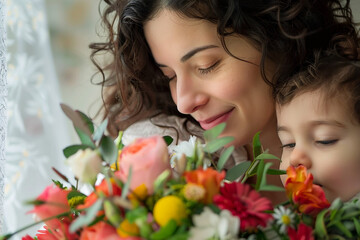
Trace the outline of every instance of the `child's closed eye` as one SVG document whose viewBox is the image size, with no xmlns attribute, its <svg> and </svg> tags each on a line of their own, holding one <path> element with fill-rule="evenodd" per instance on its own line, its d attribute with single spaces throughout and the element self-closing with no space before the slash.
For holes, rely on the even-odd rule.
<svg viewBox="0 0 360 240">
<path fill-rule="evenodd" d="M 285 148 L 294 148 L 296 144 L 294 143 L 286 143 L 288 144 L 284 144 L 280 147 Z"/>
<path fill-rule="evenodd" d="M 316 141 L 317 144 L 324 145 L 331 145 L 336 143 L 337 141 L 338 143 L 338 139 L 333 139 L 329 140 L 324 140 Z"/>
</svg>

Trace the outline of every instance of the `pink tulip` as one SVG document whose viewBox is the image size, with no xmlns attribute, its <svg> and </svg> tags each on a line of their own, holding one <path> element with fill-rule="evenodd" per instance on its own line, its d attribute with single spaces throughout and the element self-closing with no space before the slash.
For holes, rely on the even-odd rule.
<svg viewBox="0 0 360 240">
<path fill-rule="evenodd" d="M 53 185 L 46 187 L 44 191 L 38 196 L 36 200 L 43 201 L 45 203 L 35 206 L 34 209 L 29 213 L 34 213 L 41 220 L 43 220 L 50 217 L 54 217 L 60 214 L 70 211 L 70 207 L 67 200 L 67 196 L 70 191 L 69 190 L 65 190 Z M 55 229 L 59 227 L 59 223 L 58 219 L 53 219 L 44 222 L 50 227 Z"/>
<path fill-rule="evenodd" d="M 99 222 L 94 225 L 89 227 L 84 228 L 81 234 L 80 239 L 81 240 L 119 240 L 121 239 L 116 230 L 114 227 L 104 222 Z"/>
<path fill-rule="evenodd" d="M 130 167 L 132 167 L 132 176 L 131 180 L 130 189 L 133 190 L 137 187 L 143 184 L 146 186 L 149 194 L 152 194 L 154 190 L 153 184 L 156 179 L 163 171 L 167 169 L 171 170 L 169 159 L 168 151 L 167 146 L 163 138 L 159 136 L 155 136 L 147 138 L 141 138 L 137 139 L 134 143 L 125 147 L 122 151 L 119 157 L 119 171 L 116 172 L 116 174 L 122 181 L 126 182 L 128 178 L 129 172 Z"/>
</svg>

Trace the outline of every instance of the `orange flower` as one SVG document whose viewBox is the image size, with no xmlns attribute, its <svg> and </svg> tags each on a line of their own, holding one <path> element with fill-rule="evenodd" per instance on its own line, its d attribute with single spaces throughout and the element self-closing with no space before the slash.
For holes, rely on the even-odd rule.
<svg viewBox="0 0 360 240">
<path fill-rule="evenodd" d="M 286 193 L 289 199 L 298 206 L 298 210 L 303 213 L 310 214 L 316 214 L 325 208 L 329 208 L 330 204 L 326 198 L 324 192 L 320 186 L 313 184 L 313 177 L 311 173 L 307 174 L 306 169 L 304 166 L 301 165 L 295 168 L 292 166 L 288 166 L 287 173 L 288 177 L 285 184 Z"/>
<path fill-rule="evenodd" d="M 187 183 L 191 183 L 196 184 L 202 186 L 205 190 L 205 196 L 200 200 L 206 204 L 212 203 L 213 201 L 213 197 L 217 194 L 219 193 L 221 180 L 222 181 L 225 177 L 225 171 L 219 172 L 211 168 L 206 169 L 206 170 L 199 168 L 199 169 L 192 171 L 185 172 L 184 175 L 185 178 Z"/>
<path fill-rule="evenodd" d="M 89 227 L 84 228 L 84 229 L 81 234 L 80 239 L 81 240 L 103 240 L 105 239 L 118 240 L 122 239 L 117 233 L 116 229 L 112 226 L 106 223 L 101 221 Z"/>
<path fill-rule="evenodd" d="M 95 187 L 95 191 L 90 194 L 85 200 L 85 203 L 76 207 L 79 209 L 83 209 L 87 208 L 91 206 L 97 201 L 98 197 L 99 194 L 103 194 L 105 196 L 121 196 L 121 189 L 116 183 L 114 179 L 110 179 L 112 190 L 110 193 L 110 188 L 108 185 L 108 181 L 105 179 L 103 179 L 101 183 L 97 186 Z"/>
</svg>

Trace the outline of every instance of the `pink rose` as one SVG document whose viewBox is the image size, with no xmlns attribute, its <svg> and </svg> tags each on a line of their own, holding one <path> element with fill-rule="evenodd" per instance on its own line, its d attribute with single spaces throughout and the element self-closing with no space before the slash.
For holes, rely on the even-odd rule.
<svg viewBox="0 0 360 240">
<path fill-rule="evenodd" d="M 81 240 L 119 240 L 121 239 L 116 230 L 114 227 L 106 223 L 101 221 L 89 227 L 84 228 L 81 234 L 80 239 Z"/>
<path fill-rule="evenodd" d="M 122 151 L 119 157 L 119 171 L 116 172 L 116 174 L 123 182 L 127 181 L 130 167 L 132 166 L 132 176 L 131 180 L 130 189 L 133 190 L 137 187 L 143 184 L 146 186 L 149 194 L 152 194 L 154 190 L 153 184 L 156 179 L 163 171 L 167 169 L 171 169 L 169 160 L 169 156 L 167 146 L 163 138 L 159 136 L 154 136 L 147 138 L 139 138 L 133 143 L 125 147 Z"/>
<path fill-rule="evenodd" d="M 29 213 L 34 213 L 41 220 L 51 217 L 70 211 L 70 207 L 67 200 L 67 196 L 70 191 L 69 190 L 65 190 L 53 185 L 46 187 L 44 191 L 38 196 L 36 200 L 43 201 L 45 203 L 35 206 L 34 209 Z M 56 229 L 59 225 L 59 219 L 53 219 L 45 222 L 50 228 Z"/>
</svg>

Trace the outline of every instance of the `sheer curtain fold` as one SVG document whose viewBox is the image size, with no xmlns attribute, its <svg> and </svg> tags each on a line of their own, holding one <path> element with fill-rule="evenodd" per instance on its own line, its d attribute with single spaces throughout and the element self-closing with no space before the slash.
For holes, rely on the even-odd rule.
<svg viewBox="0 0 360 240">
<path fill-rule="evenodd" d="M 62 153 L 64 146 L 71 144 L 65 117 L 60 108 L 60 93 L 53 62 L 53 57 L 51 52 L 44 0 L 6 0 L 7 35 L 8 85 L 8 117 L 6 155 L 6 163 L 5 168 L 6 172 L 4 192 L 5 198 L 5 211 L 7 231 L 11 232 L 24 226 L 34 222 L 33 216 L 26 213 L 33 207 L 23 204 L 27 201 L 34 199 L 43 191 L 46 186 L 52 183 L 51 179 L 61 180 L 50 168 L 55 167 L 69 177 L 69 172 L 64 162 L 65 158 Z M 36 226 L 26 232 L 22 232 L 21 235 L 28 233 L 32 235 L 42 226 Z"/>
<path fill-rule="evenodd" d="M 5 232 L 5 228 L 4 227 L 5 223 L 4 208 L 3 209 L 4 201 L 4 189 L 5 173 L 4 169 L 5 163 L 5 143 L 7 128 L 6 130 L 7 122 L 6 111 L 7 103 L 6 99 L 7 95 L 7 78 L 6 80 L 7 75 L 6 54 L 6 38 L 5 15 L 5 5 L 4 0 L 0 0 L 0 234 Z"/>
</svg>

